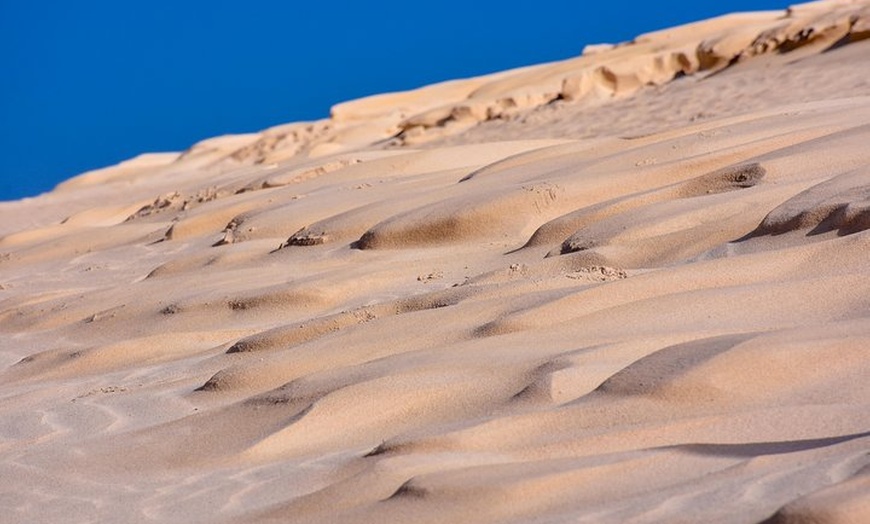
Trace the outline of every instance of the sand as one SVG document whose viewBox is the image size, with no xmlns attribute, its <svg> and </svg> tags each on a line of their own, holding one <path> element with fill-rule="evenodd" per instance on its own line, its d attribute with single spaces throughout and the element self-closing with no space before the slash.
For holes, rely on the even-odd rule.
<svg viewBox="0 0 870 524">
<path fill-rule="evenodd" d="M 0 522 L 681 522 L 870 523 L 870 1 L 822 1 L 775 12 L 737 14 L 640 36 L 630 43 L 591 46 L 578 58 L 339 104 L 327 119 L 203 141 L 180 153 L 146 155 L 71 179 L 41 197 L 0 204 Z"/>
</svg>

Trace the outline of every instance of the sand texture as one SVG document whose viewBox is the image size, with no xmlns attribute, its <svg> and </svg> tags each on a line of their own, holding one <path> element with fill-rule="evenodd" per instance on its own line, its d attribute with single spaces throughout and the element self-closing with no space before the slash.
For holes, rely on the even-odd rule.
<svg viewBox="0 0 870 524">
<path fill-rule="evenodd" d="M 146 155 L 71 179 L 46 195 L 0 206 L 0 522 L 316 522 L 320 523 L 579 522 L 870 523 L 870 1 L 821 1 L 774 12 L 737 14 L 648 34 L 625 44 L 593 46 L 574 59 L 339 104 L 328 119 L 203 141 L 180 153 Z"/>
</svg>

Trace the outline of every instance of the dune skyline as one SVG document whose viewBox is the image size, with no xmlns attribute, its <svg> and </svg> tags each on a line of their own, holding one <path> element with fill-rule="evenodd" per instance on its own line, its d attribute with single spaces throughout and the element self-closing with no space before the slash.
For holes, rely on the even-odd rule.
<svg viewBox="0 0 870 524">
<path fill-rule="evenodd" d="M 775 11 L 742 12 L 639 35 L 624 43 L 588 46 L 578 57 L 339 103 L 325 119 L 206 139 L 181 152 L 146 154 L 69 179 L 38 198 L 0 203 L 0 522 L 593 522 L 856 523 L 870 520 L 870 167 L 870 1 L 822 0 Z"/>
<path fill-rule="evenodd" d="M 333 104 L 373 94 L 410 89 L 440 81 L 478 75 L 575 56 L 588 43 L 629 40 L 639 33 L 738 10 L 786 7 L 787 3 L 770 0 L 728 0 L 714 4 L 688 4 L 666 0 L 655 5 L 634 4 L 631 17 L 624 17 L 616 4 L 579 4 L 565 0 L 550 2 L 548 10 L 525 10 L 520 31 L 505 30 L 517 24 L 519 11 L 499 3 L 443 1 L 436 6 L 386 0 L 373 5 L 298 3 L 263 0 L 254 8 L 229 0 L 183 3 L 153 0 L 148 5 L 91 0 L 86 5 L 58 4 L 46 9 L 37 3 L 0 3 L 0 46 L 7 51 L 0 90 L 0 202 L 38 195 L 70 177 L 92 169 L 109 166 L 144 152 L 181 151 L 200 140 L 220 134 L 254 132 L 283 122 L 324 119 Z"/>
</svg>

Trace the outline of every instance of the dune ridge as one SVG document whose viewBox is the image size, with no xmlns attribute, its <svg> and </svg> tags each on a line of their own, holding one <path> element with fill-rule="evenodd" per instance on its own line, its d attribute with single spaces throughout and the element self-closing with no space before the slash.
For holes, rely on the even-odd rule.
<svg viewBox="0 0 870 524">
<path fill-rule="evenodd" d="M 281 125 L 258 133 L 207 139 L 180 153 L 146 155 L 71 179 L 44 196 L 0 205 L 0 522 L 617 522 L 852 523 L 870 520 L 870 169 L 870 3 L 864 0 L 828 0 L 796 5 L 783 12 L 740 13 L 646 34 L 624 44 L 590 46 L 581 57 L 338 104 L 326 120 Z"/>
</svg>

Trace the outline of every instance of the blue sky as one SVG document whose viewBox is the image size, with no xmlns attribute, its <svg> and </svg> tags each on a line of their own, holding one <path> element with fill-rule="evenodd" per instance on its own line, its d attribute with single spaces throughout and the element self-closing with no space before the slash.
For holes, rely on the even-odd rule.
<svg viewBox="0 0 870 524">
<path fill-rule="evenodd" d="M 394 1 L 366 2 L 307 0 L 303 1 L 95 0 L 68 1 L 0 0 L 0 200 L 16 199 L 50 190 L 56 183 L 87 170 L 110 165 L 143 152 L 182 150 L 201 139 L 222 134 L 256 131 L 276 124 L 325 117 L 334 103 L 376 93 L 413 88 L 430 83 L 576 56 L 587 43 L 626 41 L 643 32 L 735 11 L 781 9 L 789 3 L 776 1 L 728 1 L 593 2 L 553 0 L 541 3 L 443 0 L 436 2 Z"/>
</svg>

